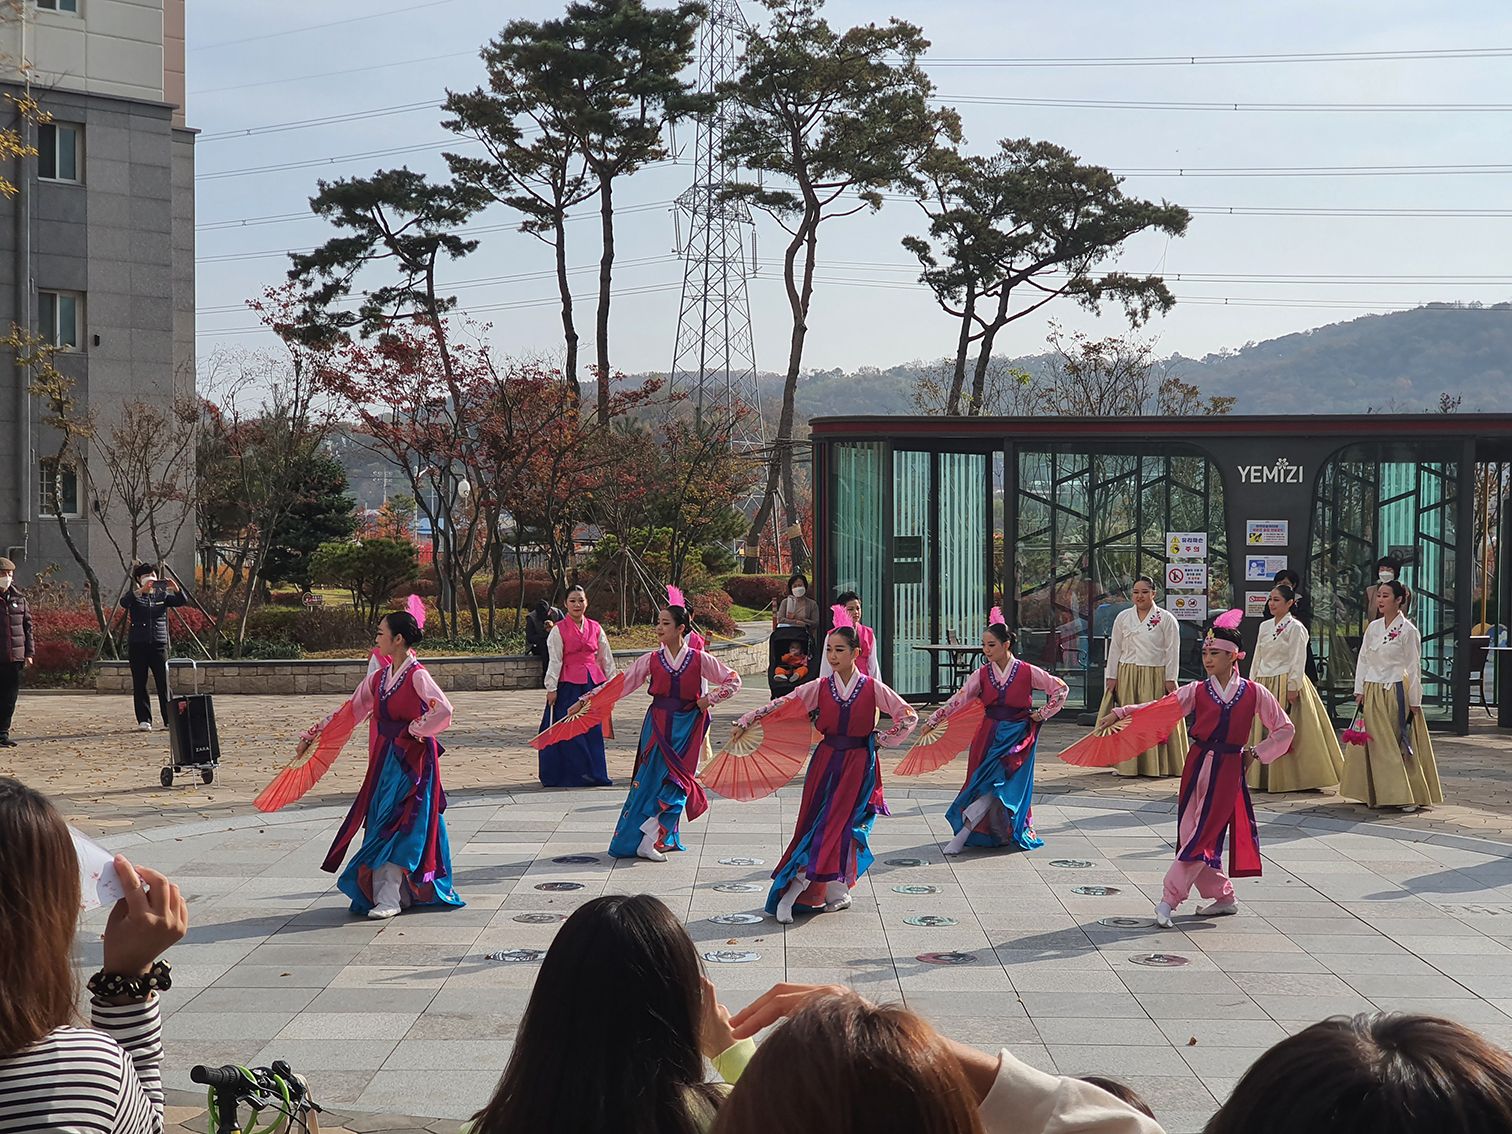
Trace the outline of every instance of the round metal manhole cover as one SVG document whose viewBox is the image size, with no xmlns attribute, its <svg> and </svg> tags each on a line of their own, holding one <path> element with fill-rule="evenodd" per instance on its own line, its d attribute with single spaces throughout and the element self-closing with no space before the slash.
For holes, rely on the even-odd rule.
<svg viewBox="0 0 1512 1134">
<path fill-rule="evenodd" d="M 538 883 L 534 888 L 539 891 L 552 892 L 563 892 L 580 890 L 585 887 L 582 883 L 562 881 Z"/>
<path fill-rule="evenodd" d="M 973 954 L 958 952 L 935 952 L 918 955 L 915 959 L 924 963 L 936 965 L 960 965 L 974 962 L 978 959 Z"/>
<path fill-rule="evenodd" d="M 722 950 L 706 952 L 703 955 L 704 960 L 713 963 L 746 963 L 760 960 L 760 954 L 751 951 Z"/>
<path fill-rule="evenodd" d="M 765 860 L 760 858 L 744 857 L 730 857 L 717 860 L 720 865 L 741 867 L 760 866 L 765 864 Z"/>
<path fill-rule="evenodd" d="M 1188 958 L 1180 955 L 1160 953 L 1133 954 L 1128 958 L 1132 963 L 1149 967 L 1175 967 L 1184 966 L 1190 963 Z"/>
<path fill-rule="evenodd" d="M 585 865 L 596 864 L 600 862 L 599 857 L 588 855 L 564 855 L 555 857 L 551 860 L 554 864 L 565 865 Z"/>
<path fill-rule="evenodd" d="M 521 963 L 539 963 L 544 957 L 547 951 L 536 949 L 515 949 L 490 953 L 483 958 L 490 961 Z"/>
<path fill-rule="evenodd" d="M 924 895 L 939 894 L 943 892 L 942 888 L 938 886 L 922 884 L 907 884 L 893 887 L 894 892 L 907 895 Z"/>
<path fill-rule="evenodd" d="M 1071 893 L 1086 896 L 1109 896 L 1116 895 L 1122 892 L 1119 888 L 1099 885 L 1089 885 L 1072 887 Z"/>
<path fill-rule="evenodd" d="M 748 894 L 762 892 L 767 887 L 754 883 L 719 883 L 712 887 L 716 892 L 727 893 Z"/>
<path fill-rule="evenodd" d="M 1071 869 L 1085 869 L 1093 867 L 1095 863 L 1089 860 L 1073 859 L 1058 859 L 1050 861 L 1049 865 L 1053 867 Z"/>
<path fill-rule="evenodd" d="M 904 919 L 905 924 L 912 926 L 927 927 L 942 927 L 953 926 L 958 924 L 956 919 L 941 915 L 920 915 Z"/>
<path fill-rule="evenodd" d="M 712 923 L 724 925 L 745 925 L 761 923 L 764 919 L 761 915 L 745 913 L 735 913 L 714 916 L 707 919 Z"/>
<path fill-rule="evenodd" d="M 1099 919 L 1098 924 L 1106 927 L 1122 929 L 1142 929 L 1155 927 L 1156 923 L 1152 918 L 1128 917 L 1111 917 Z"/>
<path fill-rule="evenodd" d="M 917 858 L 899 858 L 884 860 L 885 865 L 900 867 L 917 867 L 929 865 L 928 860 Z"/>
<path fill-rule="evenodd" d="M 566 920 L 567 915 L 555 913 L 537 912 L 539 913 L 524 913 L 514 916 L 513 920 L 518 923 L 531 924 L 551 924 Z"/>
</svg>

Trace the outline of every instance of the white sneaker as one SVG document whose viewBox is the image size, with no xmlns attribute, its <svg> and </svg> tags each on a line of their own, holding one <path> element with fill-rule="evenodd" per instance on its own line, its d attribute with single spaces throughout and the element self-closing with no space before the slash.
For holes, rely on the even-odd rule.
<svg viewBox="0 0 1512 1134">
<path fill-rule="evenodd" d="M 367 917 L 371 919 L 388 919 L 397 916 L 400 912 L 399 906 L 376 906 L 368 912 Z"/>
<path fill-rule="evenodd" d="M 643 837 L 636 852 L 639 857 L 654 862 L 666 862 L 666 855 L 655 846 L 656 840 L 654 835 L 648 834 Z"/>
<path fill-rule="evenodd" d="M 787 905 L 779 904 L 775 915 L 776 921 L 780 924 L 791 924 L 794 920 L 794 913 L 791 905 Z"/>
<path fill-rule="evenodd" d="M 1216 902 L 1197 911 L 1198 916 L 1208 917 L 1225 916 L 1237 914 L 1238 910 L 1237 902 Z"/>
<path fill-rule="evenodd" d="M 152 731 L 153 727 L 152 723 L 149 721 L 139 721 L 136 727 L 140 731 Z"/>
<path fill-rule="evenodd" d="M 826 912 L 837 912 L 850 908 L 852 904 L 852 896 L 848 893 L 842 897 L 832 900 L 826 901 L 824 908 Z"/>
<path fill-rule="evenodd" d="M 1163 901 L 1156 906 L 1156 923 L 1159 928 L 1174 928 L 1174 923 L 1172 919 L 1172 907 L 1167 903 Z"/>
<path fill-rule="evenodd" d="M 1419 805 L 1406 805 L 1401 808 L 1401 813 L 1412 813 L 1419 810 Z"/>
</svg>

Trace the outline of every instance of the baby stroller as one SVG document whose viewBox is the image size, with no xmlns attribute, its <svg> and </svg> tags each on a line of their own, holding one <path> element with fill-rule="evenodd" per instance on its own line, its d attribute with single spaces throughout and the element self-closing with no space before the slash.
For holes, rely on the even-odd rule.
<svg viewBox="0 0 1512 1134">
<path fill-rule="evenodd" d="M 818 674 L 819 660 L 813 653 L 808 630 L 803 626 L 781 626 L 774 630 L 769 640 L 768 685 L 773 698 L 786 695 L 799 685 L 816 678 Z"/>
</svg>

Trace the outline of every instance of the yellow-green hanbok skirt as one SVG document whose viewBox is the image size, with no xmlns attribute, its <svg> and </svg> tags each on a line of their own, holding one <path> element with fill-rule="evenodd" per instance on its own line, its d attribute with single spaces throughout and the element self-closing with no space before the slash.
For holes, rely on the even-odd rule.
<svg viewBox="0 0 1512 1134">
<path fill-rule="evenodd" d="M 1404 683 L 1385 685 L 1371 682 L 1364 685 L 1363 726 L 1371 738 L 1364 746 L 1345 744 L 1345 767 L 1339 794 L 1374 807 L 1391 806 L 1428 805 L 1442 802 L 1443 796 L 1430 739 L 1421 708 L 1407 716 Z"/>
<path fill-rule="evenodd" d="M 1304 677 L 1299 688 L 1299 698 L 1294 705 L 1288 704 L 1287 674 L 1252 679 L 1275 695 L 1294 725 L 1295 733 L 1291 747 L 1286 753 L 1268 765 L 1252 763 L 1246 779 L 1250 788 L 1271 793 L 1325 788 L 1339 784 L 1344 770 L 1344 758 L 1339 741 L 1325 707 L 1312 683 Z M 1252 725 L 1249 744 L 1258 744 L 1268 733 L 1257 715 Z"/>
<path fill-rule="evenodd" d="M 1109 713 L 1117 706 L 1136 705 L 1166 697 L 1166 668 L 1120 663 L 1116 689 L 1106 692 L 1099 709 L 1099 718 Z M 1190 743 L 1183 719 L 1176 726 L 1165 741 L 1129 760 L 1114 765 L 1114 771 L 1123 776 L 1165 777 L 1182 775 Z"/>
</svg>

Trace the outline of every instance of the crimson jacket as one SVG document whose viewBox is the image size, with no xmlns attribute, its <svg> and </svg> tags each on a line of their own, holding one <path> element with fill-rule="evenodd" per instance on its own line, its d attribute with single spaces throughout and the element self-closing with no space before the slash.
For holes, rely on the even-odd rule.
<svg viewBox="0 0 1512 1134">
<path fill-rule="evenodd" d="M 34 655 L 33 621 L 27 598 L 13 586 L 2 595 L 6 608 L 8 634 L 5 638 L 6 651 L 4 660 L 14 663 L 23 662 Z"/>
</svg>

